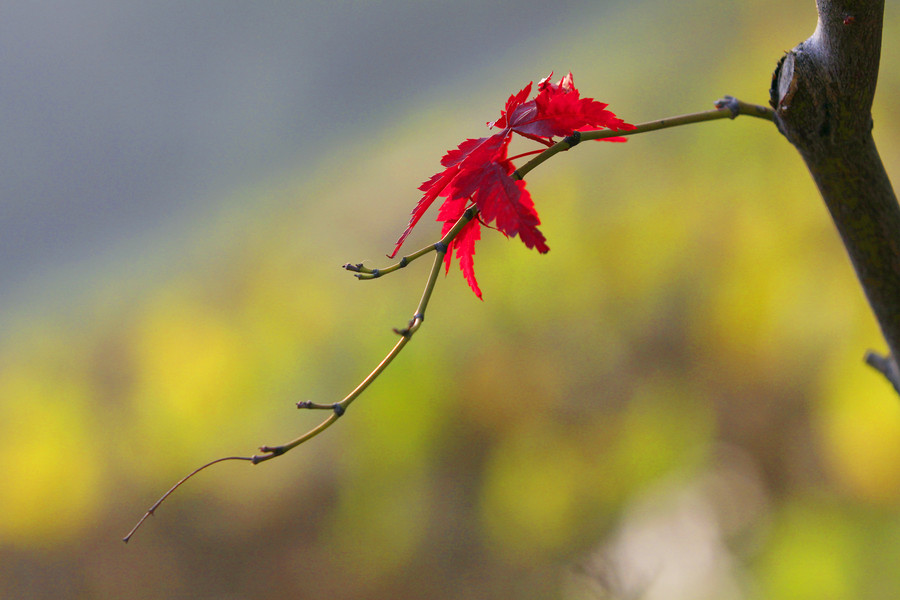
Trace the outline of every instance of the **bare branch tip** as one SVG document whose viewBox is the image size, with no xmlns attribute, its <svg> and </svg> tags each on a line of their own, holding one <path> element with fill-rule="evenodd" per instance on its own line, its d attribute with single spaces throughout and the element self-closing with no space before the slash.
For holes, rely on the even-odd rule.
<svg viewBox="0 0 900 600">
<path fill-rule="evenodd" d="M 178 489 L 184 483 L 202 471 L 218 463 L 232 460 L 249 461 L 254 464 L 256 457 L 232 456 L 215 459 L 195 469 L 178 481 L 151 506 L 127 535 L 122 539 L 126 544 L 142 525 L 148 517 L 152 516 L 162 503 Z"/>
</svg>

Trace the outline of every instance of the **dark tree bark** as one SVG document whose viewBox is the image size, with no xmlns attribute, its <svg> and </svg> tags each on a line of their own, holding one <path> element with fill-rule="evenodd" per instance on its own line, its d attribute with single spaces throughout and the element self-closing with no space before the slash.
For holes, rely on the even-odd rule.
<svg viewBox="0 0 900 600">
<path fill-rule="evenodd" d="M 817 28 L 811 37 L 786 54 L 774 73 L 771 98 L 779 129 L 800 152 L 824 199 L 887 342 L 890 354 L 887 358 L 871 352 L 866 360 L 885 375 L 900 394 L 900 372 L 894 358 L 900 356 L 900 207 L 873 140 L 871 110 L 878 75 L 881 46 L 884 0 L 817 0 L 819 18 Z"/>
</svg>

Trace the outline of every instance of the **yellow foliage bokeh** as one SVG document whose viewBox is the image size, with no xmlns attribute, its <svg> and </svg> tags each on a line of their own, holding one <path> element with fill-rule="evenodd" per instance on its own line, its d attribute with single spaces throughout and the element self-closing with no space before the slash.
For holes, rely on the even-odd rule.
<svg viewBox="0 0 900 600">
<path fill-rule="evenodd" d="M 81 371 L 67 368 L 67 356 L 73 342 L 39 330 L 26 339 L 19 339 L 21 354 L 14 358 L 7 356 L 0 367 L 0 454 L 6 457 L 3 480 L 0 492 L 0 543 L 33 547 L 52 547 L 73 541 L 94 525 L 101 512 L 102 501 L 109 492 L 108 472 L 104 466 L 105 458 L 112 450 L 107 444 L 107 434 L 97 413 L 101 409 L 92 403 L 92 391 Z"/>
</svg>

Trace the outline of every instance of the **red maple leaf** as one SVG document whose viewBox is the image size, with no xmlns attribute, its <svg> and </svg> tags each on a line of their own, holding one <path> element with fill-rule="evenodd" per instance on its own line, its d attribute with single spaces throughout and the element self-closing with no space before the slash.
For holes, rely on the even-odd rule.
<svg viewBox="0 0 900 600">
<path fill-rule="evenodd" d="M 395 256 L 410 232 L 437 198 L 446 198 L 438 211 L 437 221 L 443 222 L 442 236 L 448 232 L 471 203 L 479 209 L 479 218 L 468 223 L 451 243 L 446 256 L 446 267 L 448 271 L 454 250 L 465 278 L 480 300 L 482 295 L 474 275 L 474 244 L 480 237 L 480 224 L 492 226 L 508 237 L 519 236 L 528 248 L 535 248 L 542 254 L 550 250 L 539 228 L 540 220 L 523 180 L 512 178 L 515 168 L 508 156 L 508 147 L 514 132 L 549 147 L 554 143 L 552 138 L 569 136 L 575 132 L 604 129 L 625 130 L 634 128 L 606 109 L 608 105 L 589 98 L 581 98 L 570 73 L 554 84 L 550 80 L 551 75 L 539 82 L 537 95 L 528 101 L 533 82 L 509 97 L 499 119 L 487 126 L 501 130 L 488 137 L 466 140 L 440 160 L 444 170 L 437 173 L 418 187 L 424 194 L 413 210 L 408 226 L 398 240 L 391 257 Z M 623 142 L 625 138 L 609 138 Z"/>
</svg>

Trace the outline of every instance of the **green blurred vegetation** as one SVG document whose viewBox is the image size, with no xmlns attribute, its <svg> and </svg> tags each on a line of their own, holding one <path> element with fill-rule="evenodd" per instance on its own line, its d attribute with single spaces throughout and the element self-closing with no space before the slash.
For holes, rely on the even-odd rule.
<svg viewBox="0 0 900 600">
<path fill-rule="evenodd" d="M 724 93 L 762 104 L 778 53 L 808 36 L 815 22 L 812 3 L 637 2 L 615 18 L 583 22 L 534 42 L 532 53 L 485 65 L 478 84 L 446 94 L 423 93 L 422 112 L 372 129 L 269 187 L 241 192 L 233 210 L 198 223 L 195 245 L 154 282 L 102 280 L 91 299 L 56 315 L 34 310 L 0 345 L 0 451 L 6 458 L 0 504 L 0 588 L 14 597 L 251 597 L 358 598 L 587 597 L 599 587 L 649 598 L 890 598 L 900 589 L 900 406 L 888 383 L 861 363 L 865 348 L 883 345 L 830 221 L 798 156 L 771 126 L 747 118 L 640 136 L 624 144 L 586 144 L 536 170 L 528 180 L 552 251 L 544 257 L 489 233 L 477 248 L 476 269 L 486 302 L 477 302 L 455 269 L 440 281 L 426 322 L 416 339 L 338 425 L 306 446 L 265 465 L 226 464 L 202 474 L 168 501 L 126 549 L 118 540 L 151 502 L 184 472 L 210 459 L 288 440 L 321 417 L 291 409 L 296 400 L 327 402 L 344 396 L 381 358 L 394 342 L 390 328 L 406 323 L 423 286 L 427 260 L 376 282 L 359 283 L 337 267 L 346 261 L 382 264 L 415 199 L 415 186 L 435 170 L 441 153 L 496 116 L 506 94 L 552 69 L 573 71 L 583 93 L 609 102 L 615 112 L 632 123 L 703 109 Z M 698 490 L 719 545 L 707 547 L 691 537 L 677 538 L 678 555 L 716 551 L 706 579 L 674 578 L 663 596 L 613 541 L 632 539 L 628 510 L 661 490 Z M 890 45 L 900 24 L 890 21 L 874 123 L 889 173 L 900 173 L 899 66 Z M 409 249 L 431 241 L 439 229 L 425 224 L 409 242 Z"/>
</svg>

